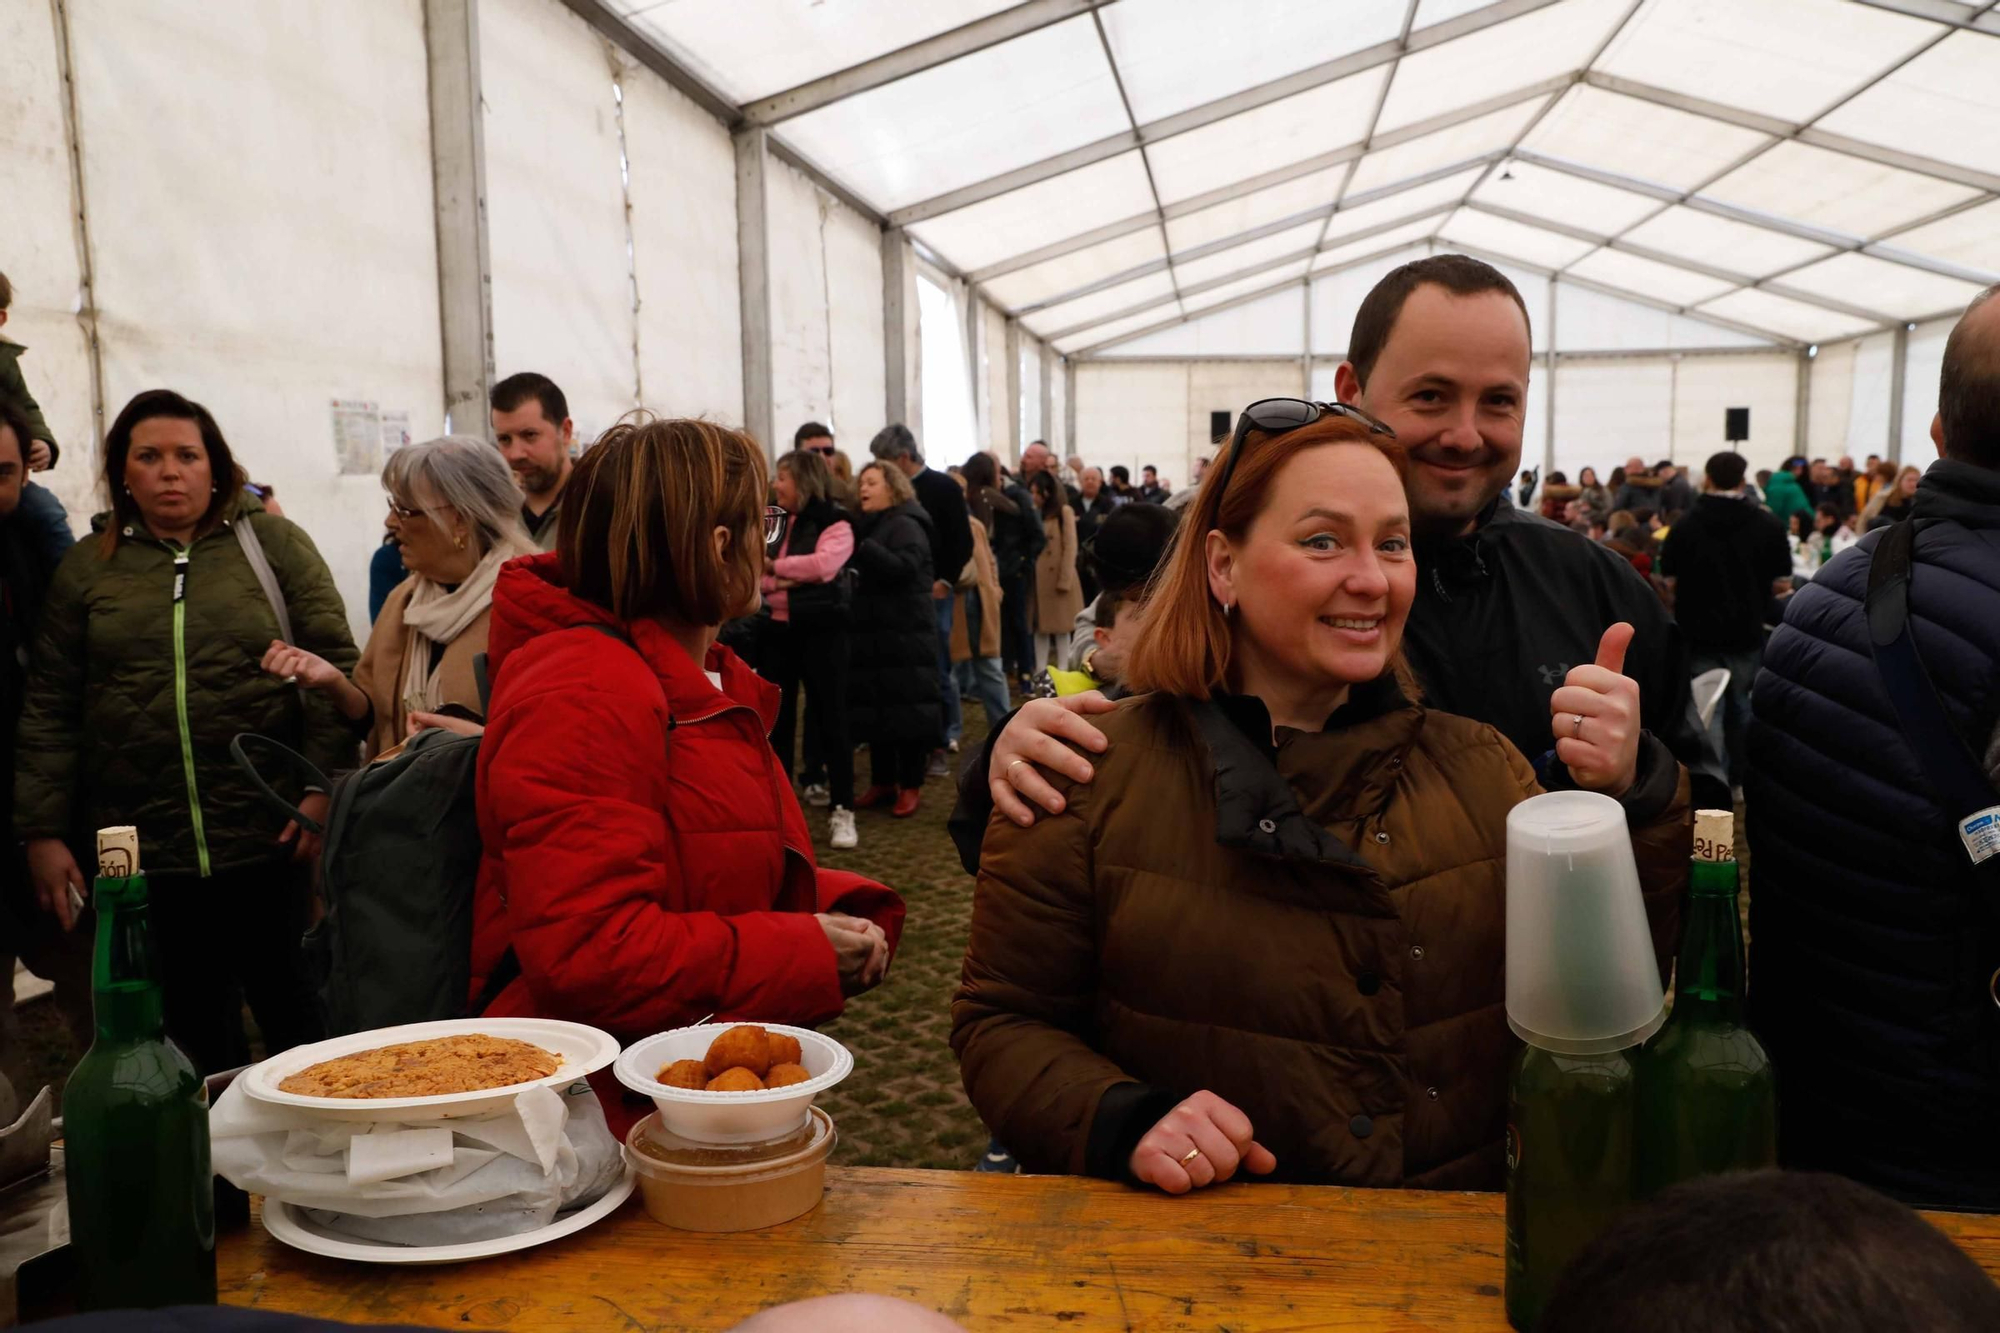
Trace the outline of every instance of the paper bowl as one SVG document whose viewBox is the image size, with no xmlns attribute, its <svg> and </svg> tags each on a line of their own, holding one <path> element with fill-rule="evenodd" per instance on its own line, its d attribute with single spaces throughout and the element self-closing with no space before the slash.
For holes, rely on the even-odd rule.
<svg viewBox="0 0 2000 1333">
<path fill-rule="evenodd" d="M 616 1060 L 615 1074 L 622 1085 L 653 1100 L 665 1129 L 690 1141 L 718 1144 L 758 1143 L 777 1139 L 803 1126 L 818 1095 L 838 1084 L 853 1070 L 853 1056 L 839 1043 L 808 1029 L 769 1023 L 757 1024 L 772 1033 L 795 1037 L 801 1045 L 803 1066 L 811 1076 L 806 1082 L 772 1090 L 740 1092 L 710 1092 L 667 1087 L 654 1077 L 661 1068 L 680 1060 L 703 1060 L 713 1040 L 739 1023 L 715 1023 L 663 1032 L 634 1043 Z"/>
<path fill-rule="evenodd" d="M 312 1111 L 327 1118 L 362 1121 L 420 1121 L 484 1115 L 505 1108 L 521 1091 L 534 1086 L 562 1087 L 607 1067 L 618 1054 L 618 1042 L 605 1032 L 582 1024 L 539 1018 L 470 1018 L 404 1025 L 355 1033 L 291 1049 L 247 1069 L 237 1080 L 248 1096 L 260 1102 Z M 421 1097 L 373 1098 L 328 1098 L 285 1092 L 278 1086 L 283 1080 L 311 1066 L 334 1058 L 391 1045 L 472 1033 L 524 1041 L 559 1055 L 563 1063 L 553 1075 L 503 1087 Z"/>
</svg>

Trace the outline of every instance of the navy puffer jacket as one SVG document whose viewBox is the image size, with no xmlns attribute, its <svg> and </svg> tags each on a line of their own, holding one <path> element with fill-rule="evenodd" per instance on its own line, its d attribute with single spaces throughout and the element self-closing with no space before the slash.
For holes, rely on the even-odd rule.
<svg viewBox="0 0 2000 1333">
<path fill-rule="evenodd" d="M 1901 733 L 1873 663 L 1864 619 L 1865 586 L 1879 531 L 1834 559 L 1794 598 L 1766 650 L 1756 684 L 1746 787 L 1751 863 L 1750 1017 L 1780 1076 L 1780 1152 L 1787 1166 L 1838 1171 L 1916 1204 L 2000 1208 L 2000 1018 L 1986 992 L 1988 975 L 2000 964 L 1999 904 L 1982 903 L 1947 813 Z M 1976 752 L 1987 756 L 2000 710 L 2000 472 L 1946 459 L 1930 468 L 1918 490 L 1911 604 L 1916 645 L 1954 722 Z"/>
</svg>

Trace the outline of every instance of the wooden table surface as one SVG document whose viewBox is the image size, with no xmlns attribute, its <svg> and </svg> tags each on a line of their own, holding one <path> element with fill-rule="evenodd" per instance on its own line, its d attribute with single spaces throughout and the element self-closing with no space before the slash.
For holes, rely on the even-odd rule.
<svg viewBox="0 0 2000 1333">
<path fill-rule="evenodd" d="M 650 1220 L 637 1196 L 595 1228 L 539 1248 L 469 1264 L 422 1268 L 355 1264 L 305 1255 L 273 1241 L 259 1224 L 223 1237 L 218 1260 L 221 1301 L 365 1323 L 401 1323 L 467 1329 L 666 1331 L 724 1329 L 772 1304 L 842 1291 L 891 1295 L 943 1312 L 974 1330 L 1044 1328 L 1175 1330 L 1504 1330 L 1501 1195 L 1241 1184 L 1176 1199 L 1088 1179 L 833 1168 L 820 1208 L 790 1224 L 760 1232 L 714 1236 L 673 1231 Z M 2000 1276 L 2000 1218 L 1943 1214 L 1930 1217 L 1989 1272 Z"/>
</svg>

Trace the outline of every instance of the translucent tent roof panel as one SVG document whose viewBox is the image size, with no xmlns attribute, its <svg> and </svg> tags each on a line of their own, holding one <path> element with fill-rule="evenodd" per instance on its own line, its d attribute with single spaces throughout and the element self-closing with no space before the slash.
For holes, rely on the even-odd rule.
<svg viewBox="0 0 2000 1333">
<path fill-rule="evenodd" d="M 1305 274 L 1305 264 L 1301 262 L 1263 273 L 1246 277 L 1203 292 L 1183 297 L 1183 309 L 1190 314 L 1208 310 L 1254 293 L 1278 287 L 1288 282 L 1298 282 Z"/>
<path fill-rule="evenodd" d="M 962 269 L 978 269 L 1099 228 L 1156 210 L 1141 155 L 1135 150 L 912 225 L 910 232 Z"/>
<path fill-rule="evenodd" d="M 1318 0 L 1230 0 L 1226 22 L 1219 22 L 1213 0 L 1143 0 L 1139 3 L 1112 3 L 1099 12 L 1135 117 L 1143 124 L 1399 37 L 1406 0 L 1345 0 L 1337 6 Z"/>
<path fill-rule="evenodd" d="M 1172 302 L 1178 297 L 1174 283 L 1165 270 L 1121 283 L 1021 317 L 1023 324 L 1039 337 L 1076 328 L 1135 310 Z"/>
<path fill-rule="evenodd" d="M 1295 253 L 1314 248 L 1318 242 L 1322 223 L 1310 222 L 1260 239 L 1190 260 L 1175 262 L 1174 269 L 1176 282 L 1183 288 L 1238 272 Z"/>
<path fill-rule="evenodd" d="M 1904 320 L 1915 320 L 1959 310 L 1983 289 L 1978 285 L 1857 253 L 1843 253 L 1781 277 L 1786 287 L 1867 308 Z"/>
<path fill-rule="evenodd" d="M 1937 35 L 1936 25 L 1891 12 L 1841 0 L 1652 0 L 1611 45 L 1595 68 L 1655 86 L 1797 122 L 1804 122 Z"/>
<path fill-rule="evenodd" d="M 1081 15 L 824 107 L 785 123 L 776 133 L 881 210 L 897 209 L 1130 129 L 1113 74 L 1090 18 Z"/>
<path fill-rule="evenodd" d="M 1323 250 L 1313 262 L 1313 271 L 1320 272 L 1396 246 L 1430 237 L 1438 228 L 1441 219 L 1435 216 L 1410 223 L 1405 226 Z"/>
<path fill-rule="evenodd" d="M 1828 246 L 1684 206 L 1673 206 L 1632 230 L 1624 239 L 1648 248 L 1758 279 L 1778 270 L 1803 264 L 1833 252 Z"/>
<path fill-rule="evenodd" d="M 1490 0 L 1419 0 L 1412 31 L 1427 28 L 1483 7 Z"/>
<path fill-rule="evenodd" d="M 1257 227 L 1332 204 L 1348 169 L 1343 166 L 1327 169 L 1180 217 L 1169 218 L 1165 226 L 1170 245 L 1177 252 L 1242 234 Z"/>
<path fill-rule="evenodd" d="M 1297 284 L 1226 309 L 1207 311 L 1178 326 L 1139 336 L 1090 354 L 1108 361 L 1127 358 L 1160 356 L 1193 359 L 1224 353 L 1301 357 L 1304 352 L 1303 284 Z M 1251 388 L 1232 401 L 1232 406 L 1271 394 L 1273 388 Z M 1259 376 L 1260 368 L 1232 367 Z M 1289 367 L 1277 373 L 1296 377 L 1297 370 Z M 1296 386 L 1282 391 L 1297 392 Z"/>
<path fill-rule="evenodd" d="M 1156 225 L 988 280 L 983 286 L 990 297 L 1010 309 L 1017 309 L 1056 297 L 1167 256 L 1160 230 Z"/>
<path fill-rule="evenodd" d="M 1162 203 L 1173 203 L 1364 140 L 1388 70 L 1383 67 L 1368 70 L 1151 144 L 1146 148 Z"/>
<path fill-rule="evenodd" d="M 2000 80 L 1994 68 L 2000 60 L 2000 38 L 1959 30 L 1823 119 L 1821 126 L 1829 131 L 1989 172 L 2000 173 L 2000 135 L 1993 132 L 2000 119 Z"/>
<path fill-rule="evenodd" d="M 1580 68 L 1629 11 L 1633 0 L 1562 0 L 1558 3 L 1402 58 L 1382 111 L 1377 131 L 1386 132 L 1495 97 Z"/>
<path fill-rule="evenodd" d="M 2000 201 L 1992 201 L 1890 237 L 1884 244 L 1897 250 L 1912 252 L 1979 270 L 2000 279 Z"/>
<path fill-rule="evenodd" d="M 789 89 L 1011 7 L 1017 0 L 928 0 L 922 5 L 823 4 L 820 0 L 609 0 L 609 7 L 652 36 L 724 94 L 742 103 Z M 785 41 L 772 41 L 772 33 L 786 33 Z"/>
<path fill-rule="evenodd" d="M 1400 190 L 1366 202 L 1340 208 L 1330 219 L 1323 241 L 1331 243 L 1373 226 L 1408 218 L 1460 201 L 1473 186 L 1484 168 L 1476 167 L 1423 184 Z"/>
<path fill-rule="evenodd" d="M 1347 188 L 1351 194 L 1361 193 L 1461 163 L 1512 145 L 1549 99 L 1535 98 L 1364 156 L 1359 162 Z"/>
<path fill-rule="evenodd" d="M 1854 236 L 1868 237 L 1976 197 L 1976 189 L 1793 141 L 1779 143 L 1702 191 L 1705 197 Z"/>
<path fill-rule="evenodd" d="M 1591 243 L 1473 210 L 1461 209 L 1447 220 L 1438 232 L 1442 240 L 1489 251 L 1539 267 L 1559 268 L 1581 257 L 1593 248 Z"/>
<path fill-rule="evenodd" d="M 1685 268 L 1614 250 L 1600 249 L 1574 262 L 1567 271 L 1578 276 L 1678 306 L 1693 305 L 1723 294 L 1735 285 Z"/>
<path fill-rule="evenodd" d="M 1605 236 L 1614 236 L 1662 209 L 1658 199 L 1523 162 L 1516 162 L 1490 173 L 1471 197 L 1476 201 L 1557 221 Z"/>
<path fill-rule="evenodd" d="M 1129 334 L 1151 327 L 1175 316 L 1178 305 L 1166 305 L 1157 312 L 1149 311 L 1099 325 L 1056 340 L 1054 344 L 1058 351 L 1066 354 L 1097 343 Z"/>
<path fill-rule="evenodd" d="M 1772 139 L 1756 131 L 1592 87 L 1578 86 L 1563 94 L 1559 102 L 1523 141 L 1524 146 L 1555 158 L 1617 172 L 1681 190 L 1692 190 Z"/>
<path fill-rule="evenodd" d="M 1700 311 L 1802 341 L 1822 342 L 1869 332 L 1874 328 L 1868 321 L 1756 289 L 1741 289 L 1700 306 Z"/>
</svg>

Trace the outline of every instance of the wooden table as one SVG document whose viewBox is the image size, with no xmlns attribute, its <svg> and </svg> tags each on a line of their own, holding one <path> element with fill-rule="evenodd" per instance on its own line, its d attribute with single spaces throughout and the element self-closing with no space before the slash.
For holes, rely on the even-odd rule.
<svg viewBox="0 0 2000 1333">
<path fill-rule="evenodd" d="M 1332 1328 L 1354 1333 L 1371 1330 L 1506 1329 L 1502 1303 L 1503 1198 L 1497 1195 L 1242 1184 L 1175 1199 L 1087 1179 L 833 1168 L 821 1207 L 799 1220 L 767 1231 L 717 1236 L 672 1231 L 651 1221 L 637 1197 L 587 1232 L 532 1250 L 465 1265 L 405 1268 L 352 1264 L 305 1255 L 276 1243 L 257 1225 L 225 1237 L 218 1252 L 221 1301 L 365 1323 L 401 1323 L 469 1329 L 665 1331 L 723 1329 L 774 1303 L 854 1290 L 894 1296 L 943 1312 L 974 1330 L 1041 1328 L 1176 1330 Z M 2000 1275 L 2000 1218 L 1942 1214 L 1930 1218 L 1988 1270 Z"/>
</svg>

